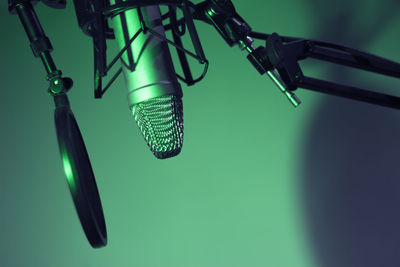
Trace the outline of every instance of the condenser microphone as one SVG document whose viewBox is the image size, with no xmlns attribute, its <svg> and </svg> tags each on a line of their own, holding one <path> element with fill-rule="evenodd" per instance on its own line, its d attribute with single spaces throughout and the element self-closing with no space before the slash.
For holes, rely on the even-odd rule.
<svg viewBox="0 0 400 267">
<path fill-rule="evenodd" d="M 128 93 L 128 104 L 133 114 L 137 124 L 147 144 L 154 155 L 160 159 L 172 157 L 180 153 L 183 142 L 183 116 L 182 89 L 177 79 L 167 42 L 148 32 L 142 32 L 128 48 L 121 57 L 122 68 Z M 153 31 L 164 37 L 165 33 L 162 23 L 160 10 L 158 6 L 146 6 L 139 9 L 130 9 L 115 16 L 110 20 L 118 46 L 121 51 L 141 27 L 141 20 Z M 114 0 L 110 2 L 114 5 Z"/>
</svg>

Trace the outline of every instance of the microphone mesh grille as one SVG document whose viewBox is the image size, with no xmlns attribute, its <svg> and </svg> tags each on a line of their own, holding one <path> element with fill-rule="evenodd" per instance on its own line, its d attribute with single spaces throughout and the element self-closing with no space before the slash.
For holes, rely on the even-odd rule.
<svg viewBox="0 0 400 267">
<path fill-rule="evenodd" d="M 154 98 L 141 102 L 134 107 L 133 114 L 138 126 L 142 133 L 150 149 L 157 158 L 162 159 L 172 157 L 178 154 L 181 150 L 183 142 L 183 109 L 182 98 L 171 94 Z"/>
</svg>

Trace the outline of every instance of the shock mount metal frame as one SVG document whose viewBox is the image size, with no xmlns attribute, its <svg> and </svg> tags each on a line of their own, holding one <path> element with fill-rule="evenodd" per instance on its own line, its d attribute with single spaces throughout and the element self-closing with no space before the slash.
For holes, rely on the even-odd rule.
<svg viewBox="0 0 400 267">
<path fill-rule="evenodd" d="M 79 26 L 82 28 L 83 32 L 93 38 L 93 43 L 95 63 L 94 62 L 95 98 L 101 98 L 122 71 L 122 67 L 114 74 L 104 88 L 102 86 L 102 80 L 107 74 L 122 55 L 131 45 L 139 35 L 149 33 L 165 41 L 176 49 L 183 72 L 183 76 L 176 73 L 177 78 L 189 85 L 193 85 L 204 78 L 208 69 L 208 61 L 205 56 L 203 49 L 194 24 L 191 9 L 194 5 L 187 0 L 171 1 L 145 1 L 141 0 L 125 1 L 116 1 L 116 4 L 111 5 L 105 1 L 86 1 L 74 0 L 75 7 Z M 106 62 L 106 39 L 113 39 L 114 35 L 108 24 L 107 19 L 114 17 L 121 13 L 134 8 L 138 8 L 138 14 L 141 27 L 131 38 L 124 47 L 113 59 L 108 65 Z M 168 5 L 168 12 L 162 15 L 162 20 L 170 19 L 170 24 L 163 25 L 166 31 L 171 30 L 173 42 L 149 28 L 143 19 L 140 7 L 151 5 Z M 199 77 L 194 79 L 188 62 L 187 55 L 195 59 L 201 64 L 205 65 L 202 73 Z M 195 53 L 185 49 L 181 38 L 186 32 L 186 26 L 190 35 Z M 184 16 L 183 21 L 177 21 L 177 8 L 181 9 Z"/>
</svg>

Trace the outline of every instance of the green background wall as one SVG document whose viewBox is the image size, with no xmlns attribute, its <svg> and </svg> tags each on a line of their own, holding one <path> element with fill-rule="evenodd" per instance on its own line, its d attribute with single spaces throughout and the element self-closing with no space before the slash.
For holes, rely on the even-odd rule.
<svg viewBox="0 0 400 267">
<path fill-rule="evenodd" d="M 39 59 L 34 58 L 18 17 L 9 15 L 4 0 L 0 7 L 0 267 L 43 266 L 237 267 L 250 266 L 298 267 L 321 266 L 400 266 L 400 220 L 398 208 L 400 202 L 399 135 L 400 112 L 353 101 L 301 90 L 297 93 L 304 103 L 295 110 L 267 77 L 258 75 L 238 48 L 229 48 L 212 27 L 197 22 L 198 30 L 211 67 L 204 81 L 192 87 L 183 86 L 184 98 L 185 142 L 180 156 L 166 160 L 157 160 L 148 149 L 127 107 L 123 79 L 119 79 L 101 101 L 93 98 L 93 60 L 91 39 L 83 34 L 77 25 L 72 3 L 64 10 L 53 10 L 38 3 L 36 10 L 42 24 L 53 45 L 55 62 L 65 75 L 74 78 L 74 87 L 69 94 L 71 105 L 84 137 L 96 177 L 103 205 L 109 238 L 106 248 L 93 250 L 87 242 L 76 214 L 62 169 L 53 122 L 54 104 L 48 94 L 44 70 Z M 235 2 L 236 9 L 256 31 L 328 40 L 365 50 L 399 62 L 400 21 L 398 1 L 328 1 L 306 0 L 240 1 Z M 305 74 L 353 84 L 375 90 L 399 91 L 400 80 L 354 71 L 315 61 L 303 64 Z"/>
</svg>

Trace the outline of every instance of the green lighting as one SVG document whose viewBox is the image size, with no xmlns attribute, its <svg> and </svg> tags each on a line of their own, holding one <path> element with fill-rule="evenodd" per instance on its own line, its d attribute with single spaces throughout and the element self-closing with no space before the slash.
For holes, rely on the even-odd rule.
<svg viewBox="0 0 400 267">
<path fill-rule="evenodd" d="M 73 173 L 70 161 L 68 156 L 64 151 L 62 154 L 62 161 L 64 170 L 71 192 L 75 192 L 76 190 L 76 185 L 74 180 Z"/>
<path fill-rule="evenodd" d="M 207 10 L 207 14 L 211 17 L 213 17 L 216 13 L 212 7 L 211 7 Z"/>
</svg>

